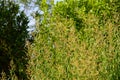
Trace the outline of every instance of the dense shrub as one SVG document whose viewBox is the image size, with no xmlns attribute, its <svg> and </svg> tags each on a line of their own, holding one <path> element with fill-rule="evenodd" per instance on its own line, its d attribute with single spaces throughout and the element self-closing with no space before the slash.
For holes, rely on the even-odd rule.
<svg viewBox="0 0 120 80">
<path fill-rule="evenodd" d="M 28 28 L 27 23 L 28 25 L 28 19 L 25 15 L 24 12 L 20 12 L 19 10 L 19 6 L 13 2 L 12 1 L 4 0 L 0 0 L 0 80 L 3 76 L 1 73 L 5 73 L 3 74 L 7 76 L 3 80 L 9 79 L 16 80 L 18 77 L 18 80 L 22 80 L 23 79 L 27 80 L 27 78 L 28 80 L 26 71 L 27 67 L 26 66 L 28 62 L 28 58 L 27 53 L 26 54 L 27 48 L 25 46 L 26 38 L 28 37 L 28 33 L 27 28 Z"/>
<path fill-rule="evenodd" d="M 53 6 L 52 10 L 52 14 L 45 10 L 48 10 L 46 6 L 47 5 L 44 1 L 42 4 L 44 13 L 43 15 L 44 17 L 40 24 L 39 20 L 38 20 L 36 29 L 36 33 L 35 40 L 33 44 L 29 46 L 29 55 L 31 55 L 31 58 L 29 64 L 29 68 L 31 71 L 31 79 L 40 80 L 40 79 L 51 80 L 64 80 L 62 79 L 69 80 L 119 80 L 120 78 L 120 47 L 119 49 L 120 43 L 120 15 L 118 11 L 119 5 L 119 1 L 107 0 L 80 0 L 76 1 L 72 0 L 66 0 L 64 1 L 59 3 Z M 40 18 L 38 15 L 36 18 Z M 81 28 L 76 28 L 78 26 Z"/>
</svg>

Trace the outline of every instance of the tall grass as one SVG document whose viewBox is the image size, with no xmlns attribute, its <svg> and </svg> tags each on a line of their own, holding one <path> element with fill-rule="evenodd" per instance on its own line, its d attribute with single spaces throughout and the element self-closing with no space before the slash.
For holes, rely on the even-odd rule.
<svg viewBox="0 0 120 80">
<path fill-rule="evenodd" d="M 104 25 L 100 26 L 98 17 L 92 14 L 88 14 L 83 16 L 87 16 L 84 18 L 85 26 L 86 27 L 82 28 L 80 32 L 76 32 L 74 25 L 74 23 L 72 20 L 62 19 L 59 17 L 54 17 L 54 19 L 50 21 L 53 24 L 49 24 L 49 28 L 44 25 L 39 27 L 38 32 L 40 32 L 36 35 L 34 43 L 30 46 L 30 50 L 31 60 L 30 64 L 32 65 L 30 66 L 31 72 L 31 80 L 64 80 L 62 79 L 71 80 L 119 80 L 120 78 L 120 54 L 119 56 L 120 47 L 119 49 L 120 43 L 120 37 L 119 26 L 113 23 L 112 20 L 107 20 Z"/>
<path fill-rule="evenodd" d="M 42 24 L 38 24 L 37 27 L 37 33 L 35 37 L 35 40 L 33 44 L 29 46 L 29 55 L 31 56 L 28 68 L 29 73 L 31 76 L 31 80 L 119 80 L 120 78 L 120 46 L 120 22 L 119 24 L 120 17 L 118 13 L 114 13 L 114 15 L 112 15 L 112 18 L 109 18 L 107 14 L 106 14 L 104 10 L 101 17 L 101 15 L 89 12 L 88 13 L 80 12 L 83 13 L 77 16 L 81 16 L 84 22 L 84 27 L 82 27 L 80 31 L 77 31 L 75 27 L 76 26 L 74 21 L 73 18 L 64 18 L 59 15 L 54 15 L 54 16 L 50 18 L 45 18 Z M 47 15 L 47 17 L 51 16 Z M 105 18 L 100 18 L 103 17 Z"/>
</svg>

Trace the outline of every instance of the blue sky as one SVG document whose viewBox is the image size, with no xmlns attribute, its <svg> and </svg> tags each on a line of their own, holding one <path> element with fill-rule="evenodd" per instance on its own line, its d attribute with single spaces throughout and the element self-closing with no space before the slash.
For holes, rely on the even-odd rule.
<svg viewBox="0 0 120 80">
<path fill-rule="evenodd" d="M 20 11 L 23 11 L 24 10 L 27 16 L 29 17 L 29 20 L 30 22 L 29 23 L 28 26 L 30 26 L 31 28 L 29 28 L 29 31 L 34 30 L 35 27 L 34 26 L 35 26 L 35 19 L 33 18 L 33 16 L 30 15 L 35 13 L 37 10 L 40 14 L 43 14 L 43 12 L 39 10 L 39 6 L 38 6 L 37 5 L 35 6 L 34 2 L 37 0 L 32 0 L 32 2 L 29 5 L 31 7 L 25 8 L 25 5 L 24 4 L 20 4 Z M 59 1 L 63 1 L 63 0 L 54 0 L 54 4 L 56 4 L 57 2 L 59 2 Z M 33 28 L 33 29 L 32 29 Z"/>
<path fill-rule="evenodd" d="M 28 16 L 30 21 L 28 25 L 29 26 L 34 26 L 35 24 L 35 19 L 30 15 L 33 14 L 37 11 L 42 14 L 44 13 L 38 9 L 40 8 L 37 6 L 36 7 L 34 3 L 30 3 L 30 5 L 31 7 L 25 10 L 26 15 Z M 25 8 L 24 4 L 20 4 L 20 9 L 21 11 L 24 10 L 24 6 Z M 64 1 L 62 0 L 54 0 L 54 4 L 55 4 L 60 1 Z M 32 1 L 34 2 L 35 0 Z M 35 6 L 35 7 L 34 8 L 34 6 Z"/>
</svg>

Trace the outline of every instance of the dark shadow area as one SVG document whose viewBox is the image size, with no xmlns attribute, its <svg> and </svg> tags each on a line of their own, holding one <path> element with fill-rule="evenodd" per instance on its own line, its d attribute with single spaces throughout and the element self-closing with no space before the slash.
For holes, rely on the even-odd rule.
<svg viewBox="0 0 120 80">
<path fill-rule="evenodd" d="M 2 77 L 1 72 L 5 72 L 7 79 L 11 80 L 12 75 L 17 75 L 15 76 L 19 79 L 17 80 L 28 80 L 28 76 L 26 72 L 27 66 L 26 66 L 28 63 L 27 48 L 25 46 L 25 42 L 28 36 L 28 30 L 27 32 L 28 25 L 27 27 L 28 22 L 28 18 L 26 17 L 24 13 L 19 11 L 19 6 L 14 3 L 15 2 L 11 2 L 4 0 L 0 0 L 0 78 Z M 11 59 L 13 62 L 15 67 L 13 69 L 13 65 L 11 65 Z"/>
<path fill-rule="evenodd" d="M 57 7 L 55 7 L 55 9 L 56 11 L 55 11 L 55 14 L 59 15 L 60 17 L 62 17 L 62 18 L 66 18 L 66 19 L 72 19 L 74 22 L 75 23 L 75 29 L 76 29 L 76 31 L 78 31 L 79 32 L 83 28 L 85 27 L 83 18 L 81 17 L 83 15 L 79 16 L 79 13 L 76 10 L 77 10 L 76 7 L 78 7 L 81 8 L 83 6 L 83 4 L 85 4 L 85 1 L 72 1 L 75 2 L 73 4 L 70 4 L 69 1 L 66 0 L 65 2 L 67 2 L 68 3 L 68 5 L 67 4 L 64 4 L 64 2 L 60 2 L 56 4 Z M 76 3 L 76 2 L 79 2 L 79 3 Z M 59 7 L 59 9 L 57 9 Z M 86 1 L 86 2 L 88 2 Z M 90 9 L 92 9 L 90 8 Z M 69 6 L 68 5 L 69 5 Z M 89 11 L 89 10 L 88 10 Z"/>
</svg>

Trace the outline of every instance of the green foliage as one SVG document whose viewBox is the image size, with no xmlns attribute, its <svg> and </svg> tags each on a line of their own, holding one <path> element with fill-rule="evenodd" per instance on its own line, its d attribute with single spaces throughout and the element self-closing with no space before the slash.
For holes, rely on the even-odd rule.
<svg viewBox="0 0 120 80">
<path fill-rule="evenodd" d="M 120 7 L 118 4 L 120 3 L 119 0 L 76 0 L 78 1 L 72 0 L 66 0 L 55 5 L 52 9 L 52 14 L 48 12 L 48 7 L 46 3 L 46 0 L 43 0 L 42 5 L 43 9 L 41 9 L 45 12 L 43 15 L 43 19 L 40 24 L 39 19 L 41 17 L 37 16 L 36 18 L 38 22 L 36 22 L 36 32 L 34 43 L 29 46 L 28 45 L 29 49 L 28 52 L 30 56 L 29 67 L 31 78 L 33 80 L 64 80 L 62 79 L 69 80 L 119 80 L 120 78 L 120 47 L 119 49 L 120 43 L 120 14 L 118 8 Z"/>
<path fill-rule="evenodd" d="M 8 79 L 12 79 L 13 76 L 16 75 L 18 79 L 19 80 L 23 79 L 27 80 L 27 76 L 26 71 L 27 67 L 26 67 L 28 60 L 27 53 L 26 55 L 27 48 L 25 48 L 25 43 L 27 36 L 28 38 L 28 34 L 27 27 L 28 29 L 27 23 L 28 25 L 28 19 L 25 15 L 24 12 L 19 12 L 19 6 L 14 3 L 10 1 L 10 2 L 6 0 L 1 0 L 0 3 L 0 73 L 3 72 L 6 74 L 7 78 Z M 2 76 L 1 74 L 0 78 Z M 12 65 L 11 63 L 12 60 Z M 16 67 L 13 67 L 14 66 Z"/>
<path fill-rule="evenodd" d="M 84 26 L 83 23 L 83 19 L 82 19 L 80 15 L 79 17 L 79 11 L 78 13 L 79 9 L 79 5 L 82 5 L 78 3 L 80 2 L 76 1 L 73 1 L 72 0 L 68 1 L 59 3 L 55 6 L 55 11 L 52 12 L 62 17 L 69 19 L 71 18 L 72 19 L 75 21 L 75 25 L 77 26 L 75 26 L 78 31 Z"/>
</svg>

